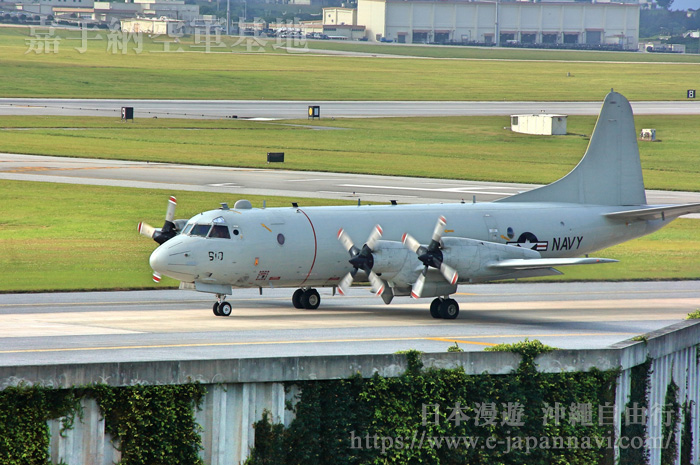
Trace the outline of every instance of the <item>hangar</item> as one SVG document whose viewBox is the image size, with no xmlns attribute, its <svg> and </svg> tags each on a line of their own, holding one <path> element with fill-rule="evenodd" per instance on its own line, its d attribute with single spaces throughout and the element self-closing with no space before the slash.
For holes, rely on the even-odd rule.
<svg viewBox="0 0 700 465">
<path fill-rule="evenodd" d="M 605 45 L 634 50 L 638 48 L 640 6 L 637 0 L 589 1 L 499 1 L 439 0 L 358 0 L 358 23 L 365 25 L 369 39 L 373 41 L 393 41 L 401 43 L 447 43 L 521 45 L 600 47 Z"/>
</svg>

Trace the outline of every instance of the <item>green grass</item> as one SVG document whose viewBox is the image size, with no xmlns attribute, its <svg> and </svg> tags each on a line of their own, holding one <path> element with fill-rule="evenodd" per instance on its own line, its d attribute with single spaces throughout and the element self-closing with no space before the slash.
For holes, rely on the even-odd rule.
<svg viewBox="0 0 700 465">
<path fill-rule="evenodd" d="M 432 58 L 470 59 L 481 60 L 527 60 L 560 61 L 638 62 L 655 63 L 700 63 L 700 54 L 666 54 L 656 53 L 587 51 L 564 50 L 527 49 L 500 47 L 431 46 L 410 44 L 376 44 L 365 42 L 337 41 L 319 41 L 309 40 L 306 46 L 312 50 L 321 52 L 325 50 L 336 51 Z"/>
<path fill-rule="evenodd" d="M 136 233 L 138 221 L 145 221 L 158 227 L 162 226 L 168 195 L 176 195 L 178 199 L 177 218 L 189 218 L 202 211 L 218 208 L 220 202 L 228 201 L 232 206 L 236 199 L 227 194 L 168 191 L 7 181 L 0 181 L 0 196 L 3 200 L 3 213 L 0 219 L 0 267 L 3 271 L 3 278 L 0 282 L 0 291 L 79 290 L 102 289 L 133 289 L 154 287 L 147 258 L 158 244 Z M 268 207 L 290 205 L 290 199 L 269 196 L 264 198 Z M 303 205 L 347 204 L 347 202 L 304 199 Z M 261 206 L 263 197 L 246 196 L 257 207 Z M 165 278 L 159 287 L 176 285 L 175 281 Z"/>
<path fill-rule="evenodd" d="M 0 267 L 4 271 L 0 286 L 0 292 L 22 291 L 162 288 L 176 285 L 175 281 L 167 279 L 157 286 L 152 283 L 148 257 L 156 246 L 154 242 L 137 234 L 136 225 L 142 219 L 160 227 L 164 213 L 167 196 L 173 194 L 178 196 L 178 218 L 187 218 L 199 212 L 217 207 L 220 201 L 235 202 L 228 194 L 185 192 L 8 181 L 0 181 L 0 196 L 3 200 L 3 213 L 0 219 Z M 599 252 L 598 256 L 617 258 L 622 263 L 607 265 L 564 268 L 566 274 L 556 280 L 695 279 L 700 279 L 700 221 L 681 219 L 655 234 Z M 289 205 L 289 199 L 265 197 L 268 206 Z M 305 199 L 303 205 L 340 204 L 345 202 Z M 262 204 L 262 197 L 248 196 L 256 207 Z"/>
<path fill-rule="evenodd" d="M 103 30 L 101 39 L 87 41 L 87 52 L 81 53 L 75 49 L 83 47 L 77 31 L 55 30 L 61 38 L 58 53 L 45 54 L 27 53 L 31 38 L 29 28 L 0 28 L 0 54 L 3 58 L 0 70 L 0 95 L 8 97 L 211 99 L 416 100 L 525 100 L 556 101 L 601 100 L 612 87 L 634 100 L 684 100 L 686 89 L 696 88 L 699 63 L 669 63 L 599 62 L 581 61 L 581 57 L 598 59 L 598 55 L 569 52 L 565 54 L 511 50 L 499 52 L 506 58 L 480 60 L 466 59 L 387 58 L 327 56 L 304 53 L 239 53 L 240 47 L 213 47 L 214 53 L 190 52 L 162 54 L 163 46 L 154 39 L 145 38 L 142 54 L 135 53 L 131 42 L 126 54 L 110 52 L 107 35 Z M 184 49 L 204 50 L 189 37 L 181 44 Z M 491 50 L 477 50 L 472 53 L 489 53 Z"/>
<path fill-rule="evenodd" d="M 569 135 L 556 137 L 524 135 L 502 129 L 510 124 L 507 117 L 396 118 L 314 121 L 313 125 L 346 128 L 342 130 L 316 130 L 298 125 L 310 124 L 305 120 L 293 121 L 297 126 L 283 123 L 228 120 L 189 120 L 136 118 L 134 123 L 121 123 L 118 118 L 58 117 L 0 117 L 0 151 L 4 152 L 246 167 L 273 167 L 286 169 L 378 174 L 529 183 L 549 183 L 569 172 L 579 161 L 586 149 L 596 118 L 591 116 L 571 116 L 568 120 Z M 638 116 L 636 120 L 637 128 L 654 127 L 661 142 L 639 144 L 647 189 L 700 191 L 700 141 L 696 136 L 697 116 Z M 269 151 L 285 151 L 285 165 L 267 165 L 265 154 Z"/>
</svg>

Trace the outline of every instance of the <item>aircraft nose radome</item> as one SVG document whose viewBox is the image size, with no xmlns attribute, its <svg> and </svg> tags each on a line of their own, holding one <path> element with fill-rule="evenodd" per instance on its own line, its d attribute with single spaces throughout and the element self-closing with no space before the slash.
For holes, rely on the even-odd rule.
<svg viewBox="0 0 700 465">
<path fill-rule="evenodd" d="M 160 245 L 151 255 L 149 261 L 151 267 L 154 271 L 158 272 L 162 272 L 166 271 L 167 262 L 168 258 L 168 254 L 164 247 Z"/>
</svg>

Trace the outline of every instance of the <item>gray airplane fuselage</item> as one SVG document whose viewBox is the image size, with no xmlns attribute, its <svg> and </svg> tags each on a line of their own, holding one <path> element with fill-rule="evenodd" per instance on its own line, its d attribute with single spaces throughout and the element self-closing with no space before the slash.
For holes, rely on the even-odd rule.
<svg viewBox="0 0 700 465">
<path fill-rule="evenodd" d="M 168 275 L 181 281 L 228 285 L 235 287 L 272 287 L 333 286 L 349 271 L 348 254 L 337 240 L 338 229 L 342 228 L 360 245 L 377 223 L 383 228 L 382 244 L 393 240 L 400 245 L 403 233 L 408 233 L 426 245 L 429 241 L 437 218 L 442 215 L 446 218 L 445 237 L 463 237 L 537 250 L 542 257 L 572 257 L 584 255 L 655 231 L 665 224 L 663 220 L 640 221 L 629 223 L 608 220 L 602 214 L 622 210 L 618 207 L 563 204 L 458 203 L 454 204 L 365 206 L 213 210 L 193 217 L 187 224 L 211 224 L 215 218 L 221 218 L 230 231 L 230 239 L 179 235 L 159 247 L 152 253 L 151 264 L 154 269 L 167 269 Z M 414 254 L 406 254 L 404 258 L 410 260 L 417 274 L 423 267 Z M 459 283 L 470 282 L 474 277 L 460 272 Z"/>
<path fill-rule="evenodd" d="M 606 97 L 583 159 L 565 176 L 553 183 L 489 203 L 311 207 L 253 209 L 248 201 L 237 202 L 232 211 L 226 207 L 196 215 L 184 225 L 173 223 L 175 199 L 171 199 L 162 230 L 140 224 L 139 231 L 162 244 L 153 252 L 150 262 L 157 282 L 161 273 L 179 280 L 183 288 L 216 294 L 215 315 L 230 315 L 231 305 L 221 299 L 235 288 L 298 287 L 291 300 L 296 308 L 316 309 L 321 299 L 314 287 L 334 287 L 344 294 L 359 273 L 368 279 L 374 291 L 388 304 L 396 296 L 437 297 L 429 306 L 432 317 L 454 319 L 459 313 L 458 303 L 449 297 L 459 284 L 562 274 L 557 268 L 572 265 L 602 265 L 616 260 L 587 256 L 592 252 L 651 233 L 682 215 L 700 211 L 700 204 L 647 205 L 633 113 L 627 98 L 612 91 Z"/>
</svg>

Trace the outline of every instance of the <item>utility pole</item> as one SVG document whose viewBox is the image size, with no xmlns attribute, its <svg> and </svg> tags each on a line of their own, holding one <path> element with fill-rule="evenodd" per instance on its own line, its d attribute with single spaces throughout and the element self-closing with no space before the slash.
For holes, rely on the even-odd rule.
<svg viewBox="0 0 700 465">
<path fill-rule="evenodd" d="M 230 35 L 230 0 L 227 0 L 227 5 L 226 24 L 226 35 Z"/>
</svg>

